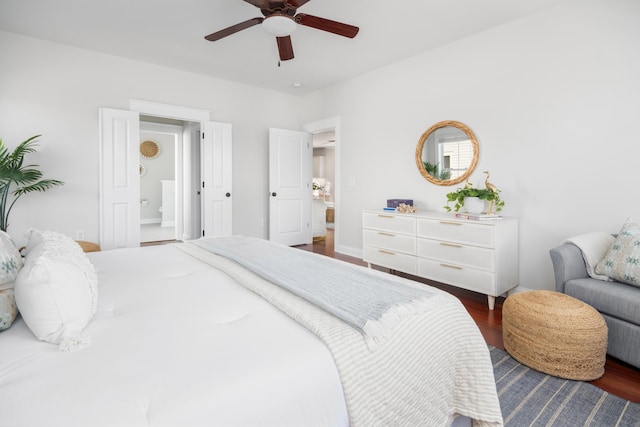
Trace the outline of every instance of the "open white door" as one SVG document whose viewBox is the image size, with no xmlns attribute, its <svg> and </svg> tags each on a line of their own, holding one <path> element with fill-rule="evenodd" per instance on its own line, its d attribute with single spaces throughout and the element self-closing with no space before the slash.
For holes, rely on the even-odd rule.
<svg viewBox="0 0 640 427">
<path fill-rule="evenodd" d="M 140 189 L 139 166 L 139 113 L 130 111 L 101 108 L 99 112 L 100 140 L 100 245 L 103 250 L 127 247 L 135 247 L 140 245 L 140 229 L 139 224 L 140 212 L 139 197 Z"/>
<path fill-rule="evenodd" d="M 232 129 L 230 123 L 202 122 L 201 155 L 202 199 L 202 235 L 208 237 L 222 237 L 232 235 Z"/>
<path fill-rule="evenodd" d="M 311 134 L 306 132 L 277 129 L 269 129 L 269 187 L 270 191 L 269 216 L 269 239 L 276 242 L 291 246 L 312 243 L 311 218 L 312 192 L 311 186 L 312 178 L 312 143 Z"/>
</svg>

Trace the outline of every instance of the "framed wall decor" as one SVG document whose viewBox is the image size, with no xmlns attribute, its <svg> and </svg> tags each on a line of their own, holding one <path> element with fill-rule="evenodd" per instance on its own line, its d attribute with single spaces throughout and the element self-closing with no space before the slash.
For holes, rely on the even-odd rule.
<svg viewBox="0 0 640 427">
<path fill-rule="evenodd" d="M 148 159 L 153 159 L 158 156 L 160 151 L 158 143 L 154 141 L 150 140 L 144 140 L 140 145 L 140 152 L 142 156 Z"/>
</svg>

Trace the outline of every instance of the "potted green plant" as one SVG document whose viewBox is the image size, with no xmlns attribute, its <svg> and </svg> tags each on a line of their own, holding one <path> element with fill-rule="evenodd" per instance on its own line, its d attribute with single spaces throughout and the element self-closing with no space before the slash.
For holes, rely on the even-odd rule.
<svg viewBox="0 0 640 427">
<path fill-rule="evenodd" d="M 437 179 L 442 180 L 447 180 L 451 178 L 451 171 L 447 170 L 439 171 L 439 164 L 431 163 L 427 161 L 423 161 L 423 165 L 427 173 Z"/>
<path fill-rule="evenodd" d="M 30 153 L 36 152 L 37 140 L 41 135 L 37 135 L 28 139 L 20 144 L 11 152 L 7 149 L 0 138 L 0 229 L 6 232 L 8 225 L 8 220 L 10 212 L 18 199 L 24 194 L 36 191 L 43 192 L 54 186 L 63 185 L 62 181 L 47 179 L 42 179 L 42 172 L 37 169 L 38 165 L 24 165 L 24 156 Z"/>
<path fill-rule="evenodd" d="M 468 181 L 465 186 L 447 194 L 447 204 L 445 208 L 449 213 L 452 209 L 448 203 L 455 202 L 453 209 L 456 213 L 468 202 L 467 198 L 476 198 L 482 201 L 486 201 L 493 202 L 493 207 L 497 212 L 501 211 L 505 204 L 500 197 L 499 192 L 484 188 L 474 188 Z"/>
</svg>

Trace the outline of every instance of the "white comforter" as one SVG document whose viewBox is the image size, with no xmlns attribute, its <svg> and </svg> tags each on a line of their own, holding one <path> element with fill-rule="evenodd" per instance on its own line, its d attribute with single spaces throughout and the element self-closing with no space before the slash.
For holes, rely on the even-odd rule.
<svg viewBox="0 0 640 427">
<path fill-rule="evenodd" d="M 85 331 L 91 338 L 91 347 L 72 353 L 59 352 L 57 346 L 37 340 L 19 318 L 10 329 L 0 333 L 0 426 L 83 426 L 347 426 L 348 417 L 341 385 L 331 354 L 317 337 L 247 289 L 237 285 L 225 274 L 169 245 L 101 252 L 89 254 L 99 276 L 99 310 Z"/>
<path fill-rule="evenodd" d="M 479 331 L 459 300 L 444 292 L 438 291 L 438 295 L 430 298 L 423 312 L 405 317 L 375 350 L 370 350 L 361 332 L 312 304 L 254 274 L 232 261 L 209 252 L 198 246 L 187 243 L 178 246 L 183 250 L 226 272 L 244 286 L 259 294 L 320 337 L 332 353 L 340 374 L 352 427 L 397 426 L 448 426 L 458 414 L 473 418 L 475 426 L 502 426 L 502 418 L 488 349 Z M 326 268 L 339 261 L 326 258 Z"/>
</svg>

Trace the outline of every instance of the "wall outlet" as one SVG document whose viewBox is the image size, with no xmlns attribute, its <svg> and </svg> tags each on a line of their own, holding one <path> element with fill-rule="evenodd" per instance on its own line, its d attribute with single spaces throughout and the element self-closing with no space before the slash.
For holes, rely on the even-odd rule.
<svg viewBox="0 0 640 427">
<path fill-rule="evenodd" d="M 76 233 L 76 240 L 84 240 L 85 238 L 85 234 L 84 230 L 77 230 Z"/>
<path fill-rule="evenodd" d="M 267 220 L 266 218 L 262 218 L 262 226 L 266 226 L 267 224 Z"/>
</svg>

